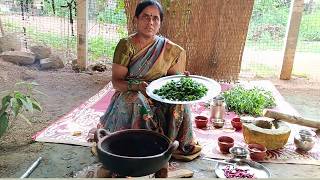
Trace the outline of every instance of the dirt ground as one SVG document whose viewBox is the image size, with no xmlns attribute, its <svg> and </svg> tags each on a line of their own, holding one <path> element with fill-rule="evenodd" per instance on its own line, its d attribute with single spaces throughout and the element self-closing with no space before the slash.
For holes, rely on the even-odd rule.
<svg viewBox="0 0 320 180">
<path fill-rule="evenodd" d="M 46 96 L 38 96 L 44 110 L 42 113 L 36 113 L 32 116 L 28 115 L 32 122 L 32 126 L 28 125 L 24 120 L 18 119 L 12 122 L 9 129 L 5 135 L 0 138 L 0 178 L 16 178 L 21 176 L 27 169 L 40 155 L 44 159 L 30 177 L 48 178 L 70 177 L 76 172 L 93 163 L 97 162 L 96 158 L 90 153 L 90 148 L 86 147 L 59 144 L 32 142 L 30 137 L 76 107 L 96 93 L 105 85 L 110 81 L 111 76 L 110 71 L 101 73 L 97 72 L 83 73 L 74 73 L 69 66 L 63 69 L 51 71 L 39 71 L 31 67 L 23 67 L 0 61 L 0 91 L 11 89 L 16 82 L 23 81 L 35 81 L 40 85 L 36 88 L 48 95 Z M 320 120 L 320 112 L 318 108 L 320 104 L 320 82 L 315 81 L 303 78 L 294 78 L 289 81 L 282 81 L 277 78 L 270 79 L 286 100 L 304 116 Z M 302 165 L 287 165 L 273 164 L 268 166 L 272 172 L 273 177 L 279 178 L 283 177 L 288 178 L 288 172 L 291 172 L 290 177 L 319 177 L 320 166 Z M 215 177 L 212 171 L 215 163 L 198 159 L 198 160 L 188 163 L 178 162 L 181 166 L 194 171 L 194 177 Z"/>
</svg>

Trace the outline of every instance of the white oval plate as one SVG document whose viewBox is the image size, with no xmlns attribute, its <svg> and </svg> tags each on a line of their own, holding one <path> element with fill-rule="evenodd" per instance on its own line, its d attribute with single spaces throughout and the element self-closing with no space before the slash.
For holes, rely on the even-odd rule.
<svg viewBox="0 0 320 180">
<path fill-rule="evenodd" d="M 247 169 L 249 173 L 253 173 L 254 175 L 254 179 L 263 178 L 269 178 L 271 177 L 271 173 L 270 172 L 266 167 L 259 163 L 249 160 L 245 159 L 241 159 L 239 164 L 238 162 L 236 166 L 236 167 L 240 169 Z M 223 170 L 229 164 L 226 164 L 222 162 L 218 162 L 215 167 L 215 174 L 216 174 L 218 178 L 226 178 Z M 229 160 L 225 160 L 225 162 L 230 163 L 234 163 L 236 162 L 231 159 Z M 244 179 L 243 177 L 242 179 Z"/>
<path fill-rule="evenodd" d="M 156 94 L 152 93 L 155 89 L 159 89 L 164 85 L 172 80 L 177 81 L 179 81 L 181 77 L 185 77 L 185 75 L 171 75 L 173 76 L 169 76 L 163 77 L 153 81 L 147 86 L 146 91 L 147 95 L 153 99 L 164 103 L 173 104 L 191 104 L 201 102 L 205 102 L 212 99 L 213 98 L 220 94 L 221 90 L 221 87 L 219 83 L 211 79 L 202 76 L 192 75 L 188 76 L 193 80 L 206 86 L 208 90 L 205 96 L 198 100 L 190 101 L 174 101 L 166 99 L 164 99 Z"/>
</svg>

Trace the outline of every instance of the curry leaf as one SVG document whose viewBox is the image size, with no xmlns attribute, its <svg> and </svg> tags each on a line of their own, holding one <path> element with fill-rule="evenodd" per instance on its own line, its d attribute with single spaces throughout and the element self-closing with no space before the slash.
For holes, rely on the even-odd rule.
<svg viewBox="0 0 320 180">
<path fill-rule="evenodd" d="M 16 98 L 15 99 L 14 97 L 10 99 L 10 105 L 12 108 L 12 112 L 15 118 L 18 114 L 19 114 L 21 106 L 18 102 Z"/>
<path fill-rule="evenodd" d="M 40 105 L 36 100 L 32 100 L 32 104 L 33 108 L 39 111 L 42 111 L 42 109 Z"/>
<path fill-rule="evenodd" d="M 4 97 L 3 96 L 2 101 L 1 112 L 4 112 L 10 104 L 10 101 L 12 97 L 11 95 L 8 95 Z"/>
<path fill-rule="evenodd" d="M 0 115 L 0 137 L 4 134 L 8 127 L 9 122 L 9 118 L 7 113 L 4 113 Z"/>
<path fill-rule="evenodd" d="M 22 114 L 26 111 L 25 110 L 30 112 L 33 113 L 34 109 L 39 110 L 37 111 L 42 111 L 42 109 L 39 102 L 37 101 L 33 95 L 33 92 L 35 92 L 46 95 L 45 94 L 33 88 L 33 86 L 37 86 L 38 84 L 34 82 L 20 82 L 15 84 L 15 88 L 9 91 L 5 91 L 9 93 L 3 97 L 1 101 L 0 118 L 0 137 L 5 132 L 8 127 L 9 120 L 13 117 L 14 119 L 18 116 L 25 120 L 26 120 L 27 123 L 31 125 L 31 122 Z M 20 85 L 25 88 L 24 91 L 20 91 L 14 89 Z"/>
<path fill-rule="evenodd" d="M 172 80 L 168 82 L 158 89 L 154 89 L 153 93 L 156 94 L 165 99 L 176 101 L 191 101 L 200 99 L 204 96 L 205 96 L 208 90 L 204 85 L 199 83 L 195 81 L 189 77 L 183 77 L 178 80 L 180 81 L 174 81 Z"/>
<path fill-rule="evenodd" d="M 27 106 L 24 108 L 26 109 L 32 113 L 33 113 L 33 109 L 32 100 L 28 97 L 26 97 Z"/>
<path fill-rule="evenodd" d="M 270 91 L 268 91 L 255 87 L 252 89 L 244 89 L 246 88 L 239 86 L 237 86 L 232 89 L 223 93 L 223 96 L 225 100 L 227 106 L 229 110 L 236 112 L 238 114 L 246 114 L 255 116 L 260 115 L 261 115 L 264 108 L 269 108 L 275 106 L 275 100 Z"/>
</svg>

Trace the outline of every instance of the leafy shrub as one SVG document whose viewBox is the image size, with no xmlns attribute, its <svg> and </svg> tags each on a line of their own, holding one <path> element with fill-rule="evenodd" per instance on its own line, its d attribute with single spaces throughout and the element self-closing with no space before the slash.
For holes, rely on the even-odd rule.
<svg viewBox="0 0 320 180">
<path fill-rule="evenodd" d="M 27 121 L 27 123 L 31 124 L 31 123 L 23 114 L 27 111 L 33 113 L 35 109 L 36 110 L 38 111 L 42 111 L 41 105 L 40 104 L 36 99 L 32 93 L 37 92 L 42 94 L 44 94 L 39 91 L 33 88 L 34 86 L 39 85 L 35 83 L 21 82 L 16 84 L 15 88 L 12 90 L 2 98 L 1 104 L 0 115 L 0 137 L 4 134 L 7 129 L 9 125 L 9 121 L 11 118 L 15 118 L 18 116 L 22 118 Z M 26 90 L 25 94 L 21 92 L 17 90 L 16 90 L 17 86 L 23 86 Z"/>
<path fill-rule="evenodd" d="M 275 100 L 271 92 L 255 87 L 252 89 L 245 89 L 245 88 L 241 86 L 237 86 L 229 90 L 224 92 L 223 95 L 224 98 L 227 106 L 229 110 L 233 111 L 240 115 L 243 114 L 254 115 L 252 116 L 262 115 L 263 108 L 267 108 L 275 106 Z"/>
</svg>

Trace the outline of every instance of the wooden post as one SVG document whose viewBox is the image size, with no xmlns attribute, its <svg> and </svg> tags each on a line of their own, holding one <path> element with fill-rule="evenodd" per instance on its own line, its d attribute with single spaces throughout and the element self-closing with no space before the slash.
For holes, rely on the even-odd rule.
<svg viewBox="0 0 320 180">
<path fill-rule="evenodd" d="M 87 32 L 88 26 L 87 22 L 88 18 L 88 1 L 86 0 L 77 0 L 77 63 L 79 67 L 81 70 L 85 70 L 87 67 L 88 61 L 87 63 L 88 51 L 88 43 Z"/>
<path fill-rule="evenodd" d="M 0 18 L 0 27 L 1 35 L 4 36 L 5 34 L 3 26 L 1 19 L 1 16 Z"/>
<path fill-rule="evenodd" d="M 287 28 L 286 39 L 283 61 L 281 72 L 280 79 L 285 80 L 289 80 L 291 77 L 294 62 L 294 58 L 296 50 L 297 42 L 299 33 L 299 29 L 301 22 L 302 15 L 304 7 L 304 0 L 293 0 L 290 11 L 288 24 Z"/>
</svg>

